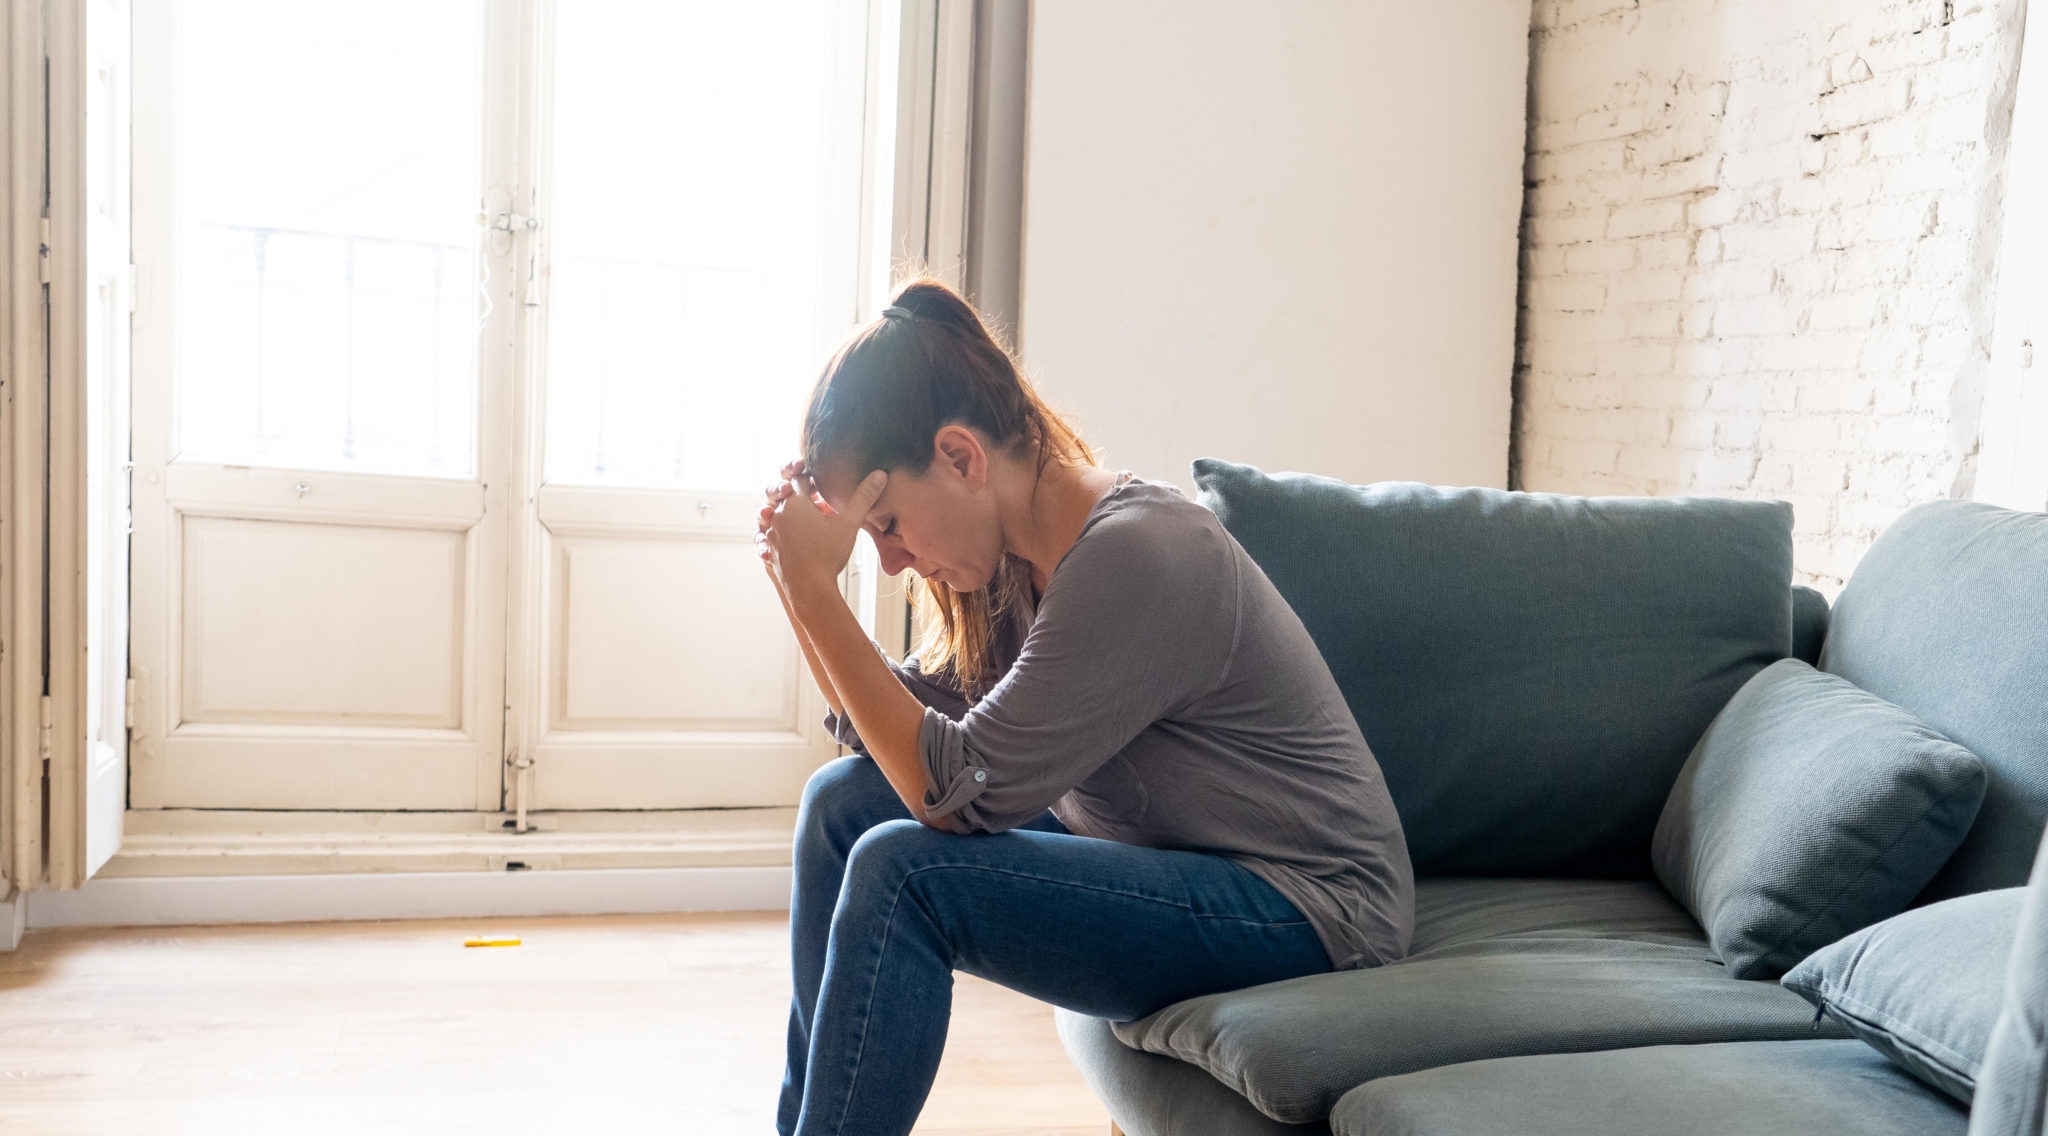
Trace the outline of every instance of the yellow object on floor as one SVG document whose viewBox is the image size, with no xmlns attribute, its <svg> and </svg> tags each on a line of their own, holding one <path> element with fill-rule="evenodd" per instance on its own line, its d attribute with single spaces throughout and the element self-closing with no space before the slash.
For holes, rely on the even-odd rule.
<svg viewBox="0 0 2048 1136">
<path fill-rule="evenodd" d="M 521 940 L 517 938 L 492 939 L 488 938 L 469 938 L 464 941 L 464 947 L 484 947 L 517 946 L 521 944 Z"/>
</svg>

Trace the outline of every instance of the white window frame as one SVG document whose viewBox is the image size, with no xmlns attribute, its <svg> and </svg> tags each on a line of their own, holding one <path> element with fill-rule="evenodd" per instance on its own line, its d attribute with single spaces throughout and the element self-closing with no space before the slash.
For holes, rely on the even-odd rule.
<svg viewBox="0 0 2048 1136">
<path fill-rule="evenodd" d="M 8 340 L 0 368 L 9 396 L 0 406 L 0 716 L 0 909 L 18 925 L 21 892 L 83 884 L 85 732 L 82 574 L 85 561 L 82 307 L 85 269 L 82 246 L 84 6 L 79 0 L 5 0 L 0 55 L 9 62 L 4 115 L 9 173 L 0 186 L 0 242 L 8 256 L 0 281 L 0 326 Z M 894 161 L 876 163 L 871 145 L 863 225 L 887 211 L 889 237 L 871 241 L 861 310 L 878 311 L 893 277 L 908 263 L 922 264 L 976 298 L 1014 302 L 1019 192 L 1002 180 L 1020 178 L 1023 21 L 1012 0 L 869 0 L 872 44 L 895 38 L 893 57 L 870 81 L 869 136 L 889 142 Z M 193 833 L 142 873 L 306 871 L 261 857 L 218 855 L 239 836 L 216 828 Z M 880 641 L 898 657 L 911 631 L 899 581 L 880 576 L 871 551 L 852 579 Z M 45 97 L 40 80 L 47 48 L 50 69 L 51 303 L 50 398 L 44 401 L 43 292 L 36 250 L 42 247 Z M 39 656 L 46 594 L 49 607 L 51 722 L 47 782 L 39 733 L 44 677 Z M 897 80 L 899 113 L 885 125 L 875 112 L 889 77 Z M 383 860 L 350 860 L 362 869 L 418 867 L 397 846 Z M 1004 125 L 979 152 L 974 147 L 992 118 Z M 365 843 L 389 844 L 389 835 L 364 825 Z M 283 847 L 278 858 L 333 850 Z M 49 573 L 43 574 L 45 517 L 49 525 Z M 48 833 L 42 819 L 46 785 L 52 808 Z M 1003 66 L 989 67 L 991 32 Z M 787 857 L 785 839 L 759 845 Z M 688 837 L 700 856 L 707 847 L 701 832 Z M 46 456 L 52 459 L 47 493 L 41 474 Z M 0 950 L 13 944 L 0 925 Z M 444 844 L 427 853 L 446 861 Z M 728 817 L 709 832 L 733 828 Z"/>
<path fill-rule="evenodd" d="M 2008 151 L 1992 357 L 1980 418 L 1978 460 L 1972 497 L 1978 501 L 2033 511 L 2048 510 L 2048 218 L 2042 205 L 2048 194 L 2048 37 L 2036 34 L 2024 40 Z M 2048 0 L 2028 0 L 2028 25 L 2048 28 Z"/>
</svg>

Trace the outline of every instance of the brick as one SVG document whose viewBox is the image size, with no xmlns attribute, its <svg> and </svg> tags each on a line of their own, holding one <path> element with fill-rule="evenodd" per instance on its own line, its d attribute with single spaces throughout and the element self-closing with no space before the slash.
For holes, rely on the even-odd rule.
<svg viewBox="0 0 2048 1136">
<path fill-rule="evenodd" d="M 1734 489 L 1746 488 L 1754 477 L 1761 458 L 1756 453 L 1738 451 L 1725 453 L 1716 451 L 1698 455 L 1689 455 L 1692 472 L 1700 485 Z"/>
<path fill-rule="evenodd" d="M 1817 228 L 1815 220 L 1804 218 L 1790 218 L 1765 224 L 1725 226 L 1722 231 L 1723 255 L 1736 260 L 1751 259 L 1775 262 L 1796 258 L 1813 251 Z"/>
<path fill-rule="evenodd" d="M 1837 292 L 1821 296 L 1813 302 L 1808 321 L 1809 328 L 1817 330 L 1836 330 L 1867 329 L 1875 323 L 1881 306 L 1881 295 L 1874 289 Z"/>
<path fill-rule="evenodd" d="M 1638 193 L 1642 198 L 1649 199 L 1691 195 L 1711 190 L 1718 184 L 1721 159 L 1717 153 L 1705 152 L 1691 157 L 1662 163 L 1642 171 L 1638 184 Z"/>
<path fill-rule="evenodd" d="M 1671 235 L 1644 239 L 1635 242 L 1637 250 L 1637 264 L 1643 268 L 1675 268 L 1690 264 L 1695 239 L 1689 232 Z"/>
<path fill-rule="evenodd" d="M 1553 443 L 1550 450 L 1553 459 L 1560 468 L 1583 472 L 1612 471 L 1619 458 L 1620 446 L 1618 442 L 1594 440 L 1560 440 Z"/>
<path fill-rule="evenodd" d="M 1636 254 L 1634 248 L 1626 243 L 1605 242 L 1588 244 L 1568 251 L 1565 257 L 1566 272 L 1575 274 L 1615 273 L 1634 267 Z"/>
<path fill-rule="evenodd" d="M 1869 409 L 1874 399 L 1874 384 L 1859 378 L 1846 381 L 1815 381 L 1799 387 L 1797 405 L 1800 410 L 1818 412 L 1845 411 L 1864 411 Z"/>
<path fill-rule="evenodd" d="M 1686 277 L 1682 272 L 1669 269 L 1637 269 L 1609 277 L 1610 284 L 1609 293 L 1614 303 L 1634 304 L 1649 303 L 1668 303 L 1679 300 Z"/>
<path fill-rule="evenodd" d="M 1760 296 L 1771 294 L 1779 271 L 1769 263 L 1754 261 L 1718 264 L 1712 271 L 1701 276 L 1702 286 L 1701 294 L 1725 298 Z"/>
<path fill-rule="evenodd" d="M 1611 345 L 1601 348 L 1598 354 L 1598 373 L 1613 376 L 1668 373 L 1674 365 L 1674 348 L 1668 344 L 1648 343 L 1627 343 Z"/>
<path fill-rule="evenodd" d="M 1561 148 L 1550 155 L 1550 165 L 1553 175 L 1562 180 L 1573 181 L 1593 175 L 1621 173 L 1625 168 L 1627 146 L 1621 139 Z"/>
<path fill-rule="evenodd" d="M 1686 208 L 1684 202 L 1654 202 L 1645 204 L 1626 206 L 1615 209 L 1609 216 L 1607 234 L 1609 239 L 1622 239 L 1660 233 L 1676 232 L 1684 228 Z"/>
<path fill-rule="evenodd" d="M 1833 133 L 1892 118 L 1907 108 L 1910 100 L 1910 75 L 1898 74 L 1867 82 L 1823 92 L 1818 101 L 1817 132 Z"/>
<path fill-rule="evenodd" d="M 1604 306 L 1607 290 L 1598 278 L 1567 276 L 1529 281 L 1525 290 L 1527 306 L 1533 311 L 1596 311 Z"/>
<path fill-rule="evenodd" d="M 1684 455 L 1656 445 L 1636 445 L 1621 447 L 1614 471 L 1622 477 L 1638 482 L 1660 477 L 1667 477 L 1679 471 Z"/>
<path fill-rule="evenodd" d="M 1603 236 L 1606 224 L 1605 210 L 1539 218 L 1531 222 L 1529 233 L 1532 243 L 1538 245 L 1569 245 L 1597 239 Z"/>
<path fill-rule="evenodd" d="M 1758 443 L 1764 451 L 1777 454 L 1795 454 L 1832 450 L 1839 442 L 1839 429 L 1833 416 L 1805 415 L 1786 418 L 1775 418 L 1760 424 Z"/>
<path fill-rule="evenodd" d="M 1691 204 L 1688 221 L 1691 226 L 1697 228 L 1708 228 L 1729 223 L 1739 218 L 1746 204 L 1742 196 L 1724 188 Z"/>
<path fill-rule="evenodd" d="M 1734 298 L 1723 302 L 1715 318 L 1716 335 L 1783 335 L 1797 330 L 1799 310 L 1787 302 L 1774 297 L 1765 296 L 1754 298 Z"/>
<path fill-rule="evenodd" d="M 1720 420 L 1714 424 L 1712 444 L 1716 449 L 1753 449 L 1759 444 L 1760 420 L 1757 416 L 1737 415 Z"/>
<path fill-rule="evenodd" d="M 1546 26 L 1562 28 L 1593 20 L 1611 18 L 1634 9 L 1638 6 L 1638 0 L 1559 0 L 1550 16 L 1551 23 Z"/>
</svg>

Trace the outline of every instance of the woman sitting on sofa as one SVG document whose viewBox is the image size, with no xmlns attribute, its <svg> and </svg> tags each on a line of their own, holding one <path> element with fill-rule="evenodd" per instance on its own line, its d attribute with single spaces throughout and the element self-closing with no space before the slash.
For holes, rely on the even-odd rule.
<svg viewBox="0 0 2048 1136">
<path fill-rule="evenodd" d="M 830 358 L 810 397 L 797 459 L 761 509 L 758 547 L 830 711 L 826 726 L 856 752 L 814 773 L 804 794 L 795 841 L 791 924 L 794 992 L 778 1127 L 785 1134 L 909 1133 L 940 1064 L 956 968 L 1079 1013 L 1129 1021 L 1191 996 L 1400 959 L 1413 931 L 1413 879 L 1403 835 L 1380 770 L 1322 657 L 1296 615 L 1213 513 L 1172 486 L 1097 466 L 1092 449 L 1040 398 L 968 303 L 928 278 L 903 285 L 882 317 L 856 330 Z M 882 655 L 843 599 L 837 580 L 864 525 L 888 573 L 915 572 L 919 604 L 937 611 L 918 653 L 899 665 Z"/>
</svg>

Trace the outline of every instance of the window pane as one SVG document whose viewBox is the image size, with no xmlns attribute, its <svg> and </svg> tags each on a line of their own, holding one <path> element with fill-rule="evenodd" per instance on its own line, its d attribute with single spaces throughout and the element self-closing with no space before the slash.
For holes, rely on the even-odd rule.
<svg viewBox="0 0 2048 1136">
<path fill-rule="evenodd" d="M 273 0 L 182 0 L 176 52 L 177 396 L 179 455 L 241 463 L 469 477 L 474 475 L 475 351 L 480 310 L 478 234 L 482 9 L 479 3 L 358 0 L 346 5 L 278 3 Z"/>
<path fill-rule="evenodd" d="M 755 489 L 794 451 L 803 398 L 815 376 L 828 182 L 827 112 L 831 0 L 780 0 L 754 3 L 585 0 L 556 7 L 552 181 L 547 369 L 547 473 L 549 481 L 744 490 Z"/>
</svg>

